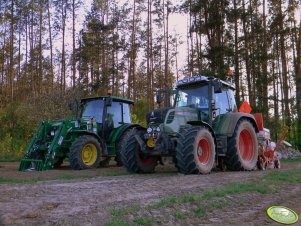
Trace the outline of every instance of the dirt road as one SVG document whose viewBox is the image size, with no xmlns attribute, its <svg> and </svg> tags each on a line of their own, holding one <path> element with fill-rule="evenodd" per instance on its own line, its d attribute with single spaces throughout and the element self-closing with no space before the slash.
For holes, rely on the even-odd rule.
<svg viewBox="0 0 301 226">
<path fill-rule="evenodd" d="M 192 208 L 189 203 L 181 205 L 175 205 L 169 208 L 146 209 L 142 208 L 157 202 L 163 198 L 172 196 L 179 197 L 185 194 L 202 194 L 202 192 L 234 182 L 253 182 L 257 178 L 265 175 L 270 171 L 234 172 L 213 172 L 209 175 L 191 175 L 185 176 L 177 173 L 173 167 L 159 167 L 156 173 L 144 175 L 127 174 L 123 168 L 115 167 L 104 169 L 81 171 L 72 171 L 66 168 L 44 172 L 25 173 L 15 172 L 17 164 L 0 164 L 0 178 L 7 176 L 13 179 L 23 178 L 27 179 L 32 178 L 47 179 L 56 178 L 60 175 L 68 176 L 80 174 L 84 177 L 92 176 L 94 178 L 69 180 L 58 180 L 42 181 L 28 184 L 4 183 L 0 184 L 0 225 L 103 225 L 113 219 L 112 210 L 121 208 L 125 209 L 138 205 L 142 207 L 136 211 L 135 215 L 156 219 L 150 222 L 136 221 L 135 225 L 248 225 L 280 225 L 267 218 L 265 211 L 270 205 L 285 205 L 293 209 L 301 215 L 301 185 L 287 185 L 275 194 L 247 193 L 226 196 L 227 206 L 208 211 L 203 217 L 181 217 L 171 213 L 177 211 L 188 212 Z M 281 172 L 291 168 L 301 168 L 301 162 L 284 164 Z M 126 217 L 130 223 L 134 216 L 129 213 Z M 109 171 L 114 171 L 118 176 L 110 176 Z"/>
</svg>

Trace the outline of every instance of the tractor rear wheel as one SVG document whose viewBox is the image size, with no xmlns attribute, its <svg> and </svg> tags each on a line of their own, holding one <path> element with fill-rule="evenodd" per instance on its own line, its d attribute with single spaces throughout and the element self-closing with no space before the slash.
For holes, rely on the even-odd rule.
<svg viewBox="0 0 301 226">
<path fill-rule="evenodd" d="M 180 172 L 186 174 L 200 174 L 198 173 L 205 174 L 210 173 L 214 165 L 215 159 L 215 144 L 213 136 L 207 128 L 203 127 L 191 127 L 188 129 L 186 129 L 179 132 L 179 136 L 176 151 L 177 167 Z"/>
<path fill-rule="evenodd" d="M 122 166 L 123 164 L 121 157 L 121 154 L 120 153 L 122 148 L 125 144 L 126 140 L 130 133 L 131 135 L 133 128 L 130 128 L 128 129 L 124 132 L 123 133 L 120 138 L 116 143 L 116 154 L 115 161 L 117 162 L 117 166 Z"/>
<path fill-rule="evenodd" d="M 143 153 L 139 144 L 135 137 L 136 135 L 141 137 L 143 140 L 143 135 L 147 131 L 143 130 L 139 130 L 134 129 L 132 132 L 127 135 L 124 139 L 125 141 L 120 153 L 121 155 L 122 162 L 129 172 L 138 173 L 150 173 L 154 172 L 154 170 L 157 164 L 158 159 L 154 156 L 148 156 Z"/>
<path fill-rule="evenodd" d="M 233 136 L 228 140 L 228 148 L 226 156 L 226 165 L 228 169 L 237 171 L 240 170 L 252 170 L 256 167 L 258 159 L 258 143 L 257 138 L 254 127 L 249 120 L 243 119 L 238 122 L 235 129 Z"/>
<path fill-rule="evenodd" d="M 97 139 L 92 136 L 86 135 L 80 137 L 73 142 L 70 148 L 69 158 L 70 164 L 72 169 L 77 170 L 87 169 L 94 168 L 98 167 L 101 159 L 101 148 L 100 144 Z"/>
</svg>

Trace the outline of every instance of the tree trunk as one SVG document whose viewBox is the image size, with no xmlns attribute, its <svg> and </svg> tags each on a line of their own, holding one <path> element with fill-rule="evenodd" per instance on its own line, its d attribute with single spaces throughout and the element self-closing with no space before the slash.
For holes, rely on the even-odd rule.
<svg viewBox="0 0 301 226">
<path fill-rule="evenodd" d="M 291 125 L 290 107 L 289 104 L 289 94 L 288 79 L 287 60 L 286 53 L 285 36 L 283 32 L 280 32 L 280 49 L 281 59 L 282 71 L 283 89 L 284 99 L 283 99 L 285 107 L 284 111 L 285 117 L 286 126 L 290 127 Z M 282 8 L 281 0 L 278 3 L 278 7 L 279 16 L 281 19 L 279 22 L 279 30 L 282 31 L 284 30 Z"/>
<path fill-rule="evenodd" d="M 11 2 L 10 17 L 11 15 L 10 26 L 10 46 L 9 50 L 10 54 L 9 53 L 10 58 L 9 71 L 10 94 L 10 98 L 11 104 L 14 100 L 14 0 L 12 0 Z"/>
<path fill-rule="evenodd" d="M 235 51 L 234 55 L 235 73 L 234 72 L 235 78 L 234 76 L 236 91 L 236 103 L 239 104 L 240 102 L 240 69 L 239 62 L 238 37 L 238 19 L 236 16 L 234 24 L 234 31 Z M 237 0 L 234 0 L 234 9 L 236 12 L 237 8 Z"/>
<path fill-rule="evenodd" d="M 297 146 L 300 151 L 301 149 L 301 18 L 298 31 L 299 35 L 297 42 L 296 50 L 297 54 L 296 65 L 296 99 L 297 117 Z"/>
<path fill-rule="evenodd" d="M 65 53 L 65 31 L 66 13 L 66 7 L 68 7 L 64 4 L 65 2 L 66 1 L 62 0 L 62 45 L 61 68 L 61 92 L 64 93 L 66 88 L 66 70 Z"/>
<path fill-rule="evenodd" d="M 76 67 L 75 50 L 75 35 L 76 37 L 75 30 L 75 21 L 76 17 L 75 10 L 75 0 L 73 0 L 72 3 L 72 85 L 73 89 L 75 88 L 76 84 Z"/>
<path fill-rule="evenodd" d="M 50 73 L 51 89 L 53 90 L 54 83 L 54 79 L 53 62 L 53 50 L 52 35 L 51 18 L 50 10 L 51 4 L 50 6 L 50 1 L 48 0 L 47 10 L 48 18 L 48 26 L 49 36 L 50 52 Z"/>
</svg>

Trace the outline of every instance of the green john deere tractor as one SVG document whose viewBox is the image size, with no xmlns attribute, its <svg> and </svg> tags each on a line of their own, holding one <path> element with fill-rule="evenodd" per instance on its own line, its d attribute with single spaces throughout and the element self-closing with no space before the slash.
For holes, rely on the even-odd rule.
<svg viewBox="0 0 301 226">
<path fill-rule="evenodd" d="M 75 111 L 76 118 L 72 120 L 66 119 L 51 121 L 42 121 L 37 131 L 34 135 L 20 164 L 19 171 L 24 171 L 32 169 L 40 171 L 59 167 L 63 162 L 65 158 L 69 158 L 71 168 L 77 170 L 93 168 L 107 165 L 113 156 L 118 165 L 122 165 L 119 152 L 126 136 L 134 128 L 139 126 L 131 123 L 130 112 L 130 105 L 134 103 L 132 100 L 108 95 L 99 97 L 82 99 L 79 104 L 76 100 L 69 107 Z M 79 111 L 80 117 L 77 116 Z"/>
<path fill-rule="evenodd" d="M 125 167 L 131 172 L 142 173 L 146 173 L 153 172 L 158 162 L 162 162 L 161 159 L 167 156 L 172 158 L 179 172 L 186 174 L 205 174 L 210 172 L 215 164 L 223 169 L 226 167 L 231 170 L 251 170 L 256 167 L 258 156 L 258 143 L 256 134 L 258 131 L 257 123 L 253 115 L 246 113 L 238 112 L 233 92 L 234 88 L 232 84 L 215 78 L 202 76 L 196 76 L 178 81 L 175 91 L 174 103 L 174 107 L 160 108 L 155 110 L 147 114 L 148 128 L 135 128 L 126 141 L 121 152 L 121 157 Z M 157 103 L 161 102 L 160 94 L 157 98 Z"/>
</svg>

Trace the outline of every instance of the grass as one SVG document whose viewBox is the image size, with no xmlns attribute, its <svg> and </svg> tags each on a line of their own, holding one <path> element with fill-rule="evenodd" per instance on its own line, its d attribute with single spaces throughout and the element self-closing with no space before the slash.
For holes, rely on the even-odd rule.
<svg viewBox="0 0 301 226">
<path fill-rule="evenodd" d="M 60 175 L 56 177 L 57 178 L 53 180 L 69 180 L 84 179 L 90 179 L 95 177 L 96 176 L 84 175 L 76 175 L 62 174 L 64 175 Z"/>
<path fill-rule="evenodd" d="M 194 216 L 198 217 L 199 218 L 205 217 L 204 216 L 206 212 L 206 211 L 205 207 L 201 206 L 197 208 L 194 212 Z"/>
<path fill-rule="evenodd" d="M 110 212 L 112 216 L 116 217 L 120 217 L 125 215 L 132 214 L 138 212 L 141 208 L 141 206 L 137 205 L 133 205 L 128 207 L 122 208 L 113 208 L 108 211 Z"/>
<path fill-rule="evenodd" d="M 38 177 L 39 178 L 23 179 L 18 179 L 10 178 L 0 177 L 0 184 L 3 183 L 10 183 L 23 184 L 27 184 L 34 183 L 42 181 L 46 181 L 47 179 L 40 178 Z"/>
<path fill-rule="evenodd" d="M 109 221 L 104 224 L 104 226 L 122 226 L 120 225 L 125 226 L 131 226 L 131 224 L 130 224 L 126 221 L 118 219 L 113 219 Z"/>
<path fill-rule="evenodd" d="M 246 192 L 257 192 L 263 194 L 270 193 L 271 191 L 266 185 L 253 183 L 233 183 L 223 187 L 217 188 L 211 191 L 207 191 L 203 193 L 202 198 L 205 199 L 210 199 L 216 197 L 224 197 L 229 194 L 243 193 Z"/>
<path fill-rule="evenodd" d="M 119 176 L 130 175 L 130 173 L 126 172 L 105 172 L 107 173 L 102 173 L 101 176 Z"/>
<path fill-rule="evenodd" d="M 283 163 L 290 163 L 301 162 L 301 157 L 296 157 L 298 158 L 290 159 L 282 159 L 280 160 L 282 164 Z"/>
<path fill-rule="evenodd" d="M 170 208 L 177 208 L 178 205 L 189 204 L 190 211 L 185 212 L 178 210 L 171 211 L 172 216 L 178 221 L 191 217 L 201 218 L 205 216 L 206 212 L 210 212 L 218 209 L 222 209 L 229 205 L 231 201 L 230 202 L 226 195 L 232 194 L 247 193 L 252 192 L 262 194 L 269 194 L 272 192 L 277 192 L 279 185 L 291 183 L 296 184 L 301 182 L 301 169 L 292 169 L 294 170 L 282 171 L 273 171 L 260 178 L 256 178 L 255 182 L 251 183 L 233 183 L 208 191 L 206 191 L 201 194 L 185 194 L 181 196 L 171 196 L 165 197 L 154 203 L 146 206 L 134 205 L 136 206 L 127 207 L 119 209 L 114 209 L 110 214 L 116 219 L 120 218 L 121 219 L 127 215 L 132 215 L 135 217 L 132 221 L 133 225 L 152 225 L 152 220 L 160 220 L 158 219 L 146 219 L 140 216 L 137 216 L 139 211 L 145 210 L 146 211 L 150 211 L 155 209 Z"/>
<path fill-rule="evenodd" d="M 173 217 L 174 215 L 175 219 L 181 220 L 187 218 L 188 216 L 188 214 L 182 211 L 178 210 L 177 210 L 173 212 Z"/>
<path fill-rule="evenodd" d="M 135 218 L 134 218 L 133 222 L 138 225 L 151 226 L 155 223 L 151 220 L 152 219 L 146 218 L 140 216 Z"/>
<path fill-rule="evenodd" d="M 292 169 L 294 170 L 282 171 L 274 171 L 263 177 L 263 181 L 266 183 L 272 183 L 278 185 L 276 184 L 291 183 L 295 184 L 297 183 L 301 183 L 301 169 Z"/>
</svg>

